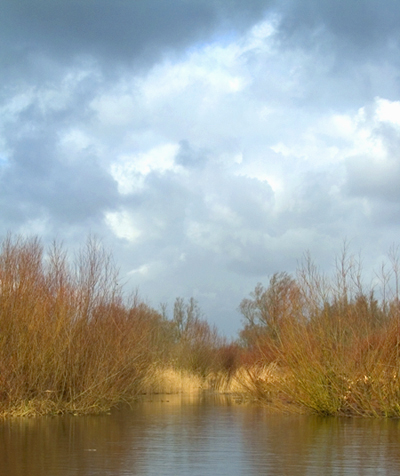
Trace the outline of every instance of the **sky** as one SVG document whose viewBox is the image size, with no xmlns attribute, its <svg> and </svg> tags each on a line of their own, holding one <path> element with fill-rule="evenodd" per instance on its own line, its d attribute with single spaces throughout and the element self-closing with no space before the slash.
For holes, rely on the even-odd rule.
<svg viewBox="0 0 400 476">
<path fill-rule="evenodd" d="M 172 308 L 175 297 L 196 298 L 206 319 L 228 336 L 235 336 L 242 323 L 237 307 L 259 282 L 266 284 L 273 272 L 294 272 L 307 251 L 321 270 L 329 272 L 345 241 L 361 256 L 367 275 L 383 261 L 390 248 L 400 242 L 400 4 L 397 0 L 129 0 L 2 0 L 0 21 L 0 238 L 9 233 L 25 236 L 39 236 L 45 244 L 57 239 L 70 251 L 84 243 L 89 234 L 97 236 L 114 257 L 126 289 L 137 289 L 141 298 L 157 309 L 162 302 Z"/>
</svg>

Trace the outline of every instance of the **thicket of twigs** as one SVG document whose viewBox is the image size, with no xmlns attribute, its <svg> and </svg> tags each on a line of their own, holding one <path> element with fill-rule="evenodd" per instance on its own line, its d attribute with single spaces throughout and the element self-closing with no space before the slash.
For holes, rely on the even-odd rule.
<svg viewBox="0 0 400 476">
<path fill-rule="evenodd" d="M 336 262 L 336 271 L 332 277 L 321 274 L 308 255 L 294 277 L 284 273 L 274 274 L 267 288 L 259 284 L 249 298 L 243 300 L 240 306 L 245 322 L 241 337 L 246 348 L 245 363 L 247 358 L 247 392 L 259 399 L 287 409 L 307 410 L 323 415 L 400 416 L 400 340 L 399 261 L 396 250 L 392 249 L 389 256 L 390 269 L 384 266 L 376 276 L 379 291 L 371 287 L 365 288 L 359 262 L 345 251 Z"/>
<path fill-rule="evenodd" d="M 113 259 L 94 238 L 90 238 L 72 261 L 62 246 L 55 244 L 48 250 L 44 249 L 39 239 L 9 236 L 1 243 L 0 254 L 0 414 L 9 415 L 42 414 L 72 412 L 76 413 L 101 412 L 121 402 L 130 400 L 143 391 L 157 368 L 174 365 L 201 375 L 208 373 L 215 364 L 216 348 L 223 342 L 201 317 L 195 301 L 176 300 L 173 319 L 169 319 L 140 301 L 137 296 L 125 300 Z"/>
</svg>

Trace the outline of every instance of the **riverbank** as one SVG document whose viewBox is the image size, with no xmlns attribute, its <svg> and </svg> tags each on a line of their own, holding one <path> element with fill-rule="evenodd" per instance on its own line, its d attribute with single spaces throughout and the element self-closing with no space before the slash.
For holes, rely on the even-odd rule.
<svg viewBox="0 0 400 476">
<path fill-rule="evenodd" d="M 400 259 L 393 258 L 393 273 L 382 277 L 385 283 L 385 299 L 379 302 L 372 291 L 365 292 L 361 285 L 358 268 L 353 269 L 345 255 L 339 262 L 338 275 L 330 282 L 317 272 L 309 260 L 298 272 L 296 279 L 283 272 L 274 275 L 266 289 L 260 284 L 239 306 L 246 322 L 236 343 L 228 343 L 204 320 L 195 300 L 175 299 L 172 317 L 168 316 L 165 307 L 158 312 L 140 300 L 136 294 L 128 298 L 124 295 L 112 257 L 91 237 L 71 262 L 62 247 L 56 244 L 45 252 L 39 240 L 8 236 L 0 246 L 0 416 L 16 416 L 103 413 L 122 403 L 131 403 L 141 394 L 198 392 L 202 390 L 239 395 L 244 400 L 254 400 L 281 410 L 336 416 L 400 417 L 400 302 L 397 291 L 400 287 Z M 394 277 L 394 289 L 389 286 L 389 276 Z"/>
</svg>

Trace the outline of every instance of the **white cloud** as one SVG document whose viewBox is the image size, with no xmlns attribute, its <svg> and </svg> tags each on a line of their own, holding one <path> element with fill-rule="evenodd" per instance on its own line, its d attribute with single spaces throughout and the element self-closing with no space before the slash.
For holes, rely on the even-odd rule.
<svg viewBox="0 0 400 476">
<path fill-rule="evenodd" d="M 178 144 L 167 143 L 153 148 L 145 153 L 129 154 L 121 155 L 118 160 L 111 165 L 111 174 L 118 184 L 119 192 L 124 195 L 139 191 L 143 188 L 146 176 L 153 172 L 162 174 L 168 171 L 180 172 L 181 168 L 175 164 L 175 158 L 179 148 Z"/>
<path fill-rule="evenodd" d="M 88 135 L 87 131 L 81 128 L 74 127 L 60 134 L 59 143 L 59 149 L 63 151 L 64 160 L 71 163 L 78 159 L 88 150 L 101 152 L 101 146 L 98 141 Z"/>
<path fill-rule="evenodd" d="M 131 242 L 135 242 L 140 237 L 142 233 L 140 229 L 136 225 L 132 217 L 127 210 L 115 212 L 106 212 L 104 217 L 106 225 L 112 230 L 115 235 L 119 238 L 125 239 Z"/>
<path fill-rule="evenodd" d="M 91 105 L 91 109 L 96 112 L 98 121 L 105 127 L 124 127 L 129 126 L 135 116 L 135 102 L 134 95 L 123 91 L 121 92 L 117 91 L 99 96 L 92 101 Z"/>
<path fill-rule="evenodd" d="M 390 101 L 386 99 L 380 98 L 376 98 L 376 117 L 378 121 L 388 122 L 398 127 L 400 126 L 400 101 Z"/>
<path fill-rule="evenodd" d="M 150 273 L 150 265 L 148 264 L 144 264 L 137 268 L 130 271 L 129 271 L 128 275 L 139 275 L 142 277 L 148 277 Z"/>
<path fill-rule="evenodd" d="M 28 107 L 33 101 L 35 96 L 33 87 L 32 87 L 22 92 L 19 92 L 6 101 L 4 105 L 0 108 L 2 115 L 2 117 L 8 120 L 12 119 L 16 119 L 20 113 Z"/>
</svg>

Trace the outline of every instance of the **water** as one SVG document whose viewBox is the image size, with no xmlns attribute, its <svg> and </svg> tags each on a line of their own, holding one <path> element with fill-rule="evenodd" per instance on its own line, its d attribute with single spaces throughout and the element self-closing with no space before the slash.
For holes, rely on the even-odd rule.
<svg viewBox="0 0 400 476">
<path fill-rule="evenodd" d="M 400 420 L 345 419 L 325 418 L 275 414 L 256 406 L 241 405 L 229 398 L 204 396 L 200 398 L 165 396 L 136 404 L 132 409 L 113 411 L 110 415 L 77 417 L 71 416 L 63 417 L 9 420 L 0 423 L 0 476 L 125 476 L 132 475 L 149 476 L 264 475 L 289 476 L 320 475 L 400 475 Z"/>
</svg>

